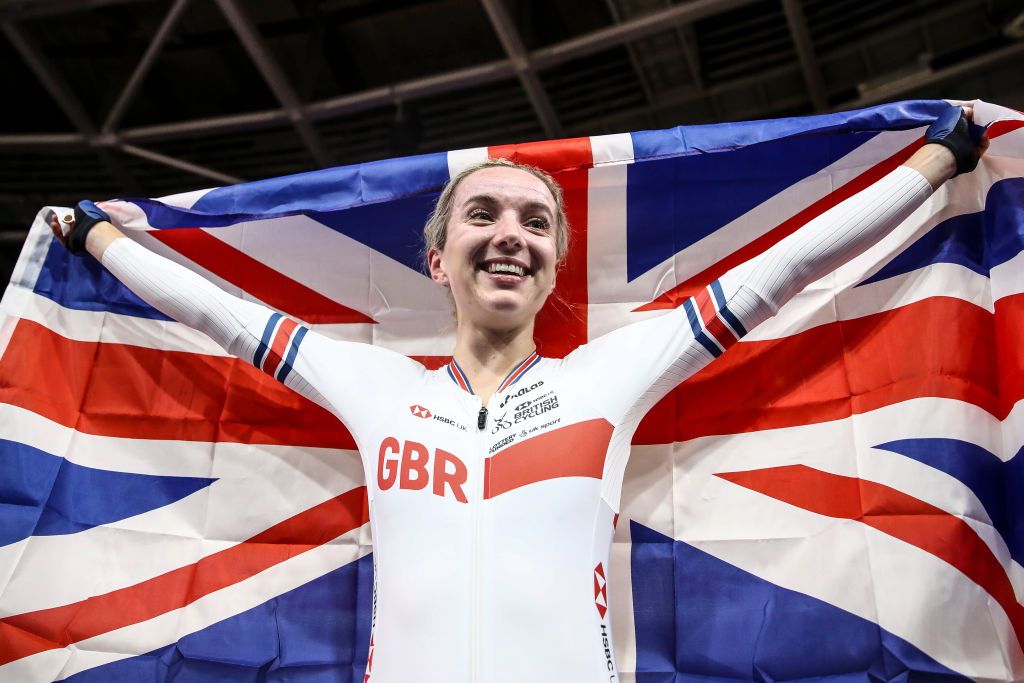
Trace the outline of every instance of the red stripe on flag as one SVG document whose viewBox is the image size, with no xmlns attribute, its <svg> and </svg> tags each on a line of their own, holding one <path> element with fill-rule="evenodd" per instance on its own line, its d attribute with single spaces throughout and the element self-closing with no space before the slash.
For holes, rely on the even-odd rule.
<svg viewBox="0 0 1024 683">
<path fill-rule="evenodd" d="M 293 319 L 285 317 L 282 320 L 274 337 L 272 344 L 262 365 L 262 370 L 270 376 L 274 376 L 285 354 L 286 347 L 294 332 L 298 325 Z"/>
<path fill-rule="evenodd" d="M 58 648 L 153 618 L 188 605 L 205 596 L 249 578 L 262 571 L 318 547 L 368 522 L 368 507 L 365 487 L 358 487 L 296 515 L 239 544 L 206 557 L 193 564 L 176 569 L 138 584 L 64 606 L 15 615 L 0 620 L 0 665 L 41 652 Z"/>
<path fill-rule="evenodd" d="M 549 172 L 563 189 L 570 230 L 570 247 L 564 265 L 558 271 L 555 289 L 538 315 L 535 328 L 538 351 L 542 356 L 556 358 L 563 357 L 588 340 L 587 227 L 588 221 L 589 169 L 594 165 L 589 137 L 564 140 L 489 147 L 489 158 L 506 158 L 522 164 L 535 166 Z"/>
<path fill-rule="evenodd" d="M 706 287 L 696 293 L 694 298 L 704 325 L 724 349 L 728 349 L 738 340 L 735 336 L 718 316 L 718 313 Z"/>
<path fill-rule="evenodd" d="M 784 339 L 738 343 L 731 351 L 680 385 L 647 414 L 632 441 L 636 444 L 664 444 L 710 435 L 741 433 L 836 420 L 919 397 L 941 397 L 971 402 L 1002 420 L 1024 392 L 1024 294 L 998 300 L 994 315 L 970 303 L 956 298 L 936 297 L 865 317 L 822 325 Z M 999 349 L 998 358 L 990 350 Z"/>
<path fill-rule="evenodd" d="M 485 465 L 484 498 L 489 499 L 507 492 L 536 482 L 563 477 L 587 477 L 601 479 L 606 452 L 614 427 L 604 419 L 593 419 L 557 429 L 534 437 L 510 447 L 487 459 Z"/>
<path fill-rule="evenodd" d="M 369 316 L 347 307 L 292 279 L 199 228 L 152 230 L 150 235 L 207 270 L 232 283 L 272 307 L 311 324 L 344 323 L 376 323 Z"/>
<path fill-rule="evenodd" d="M 990 140 L 1024 127 L 1024 120 L 1012 119 L 1008 120 L 996 121 L 989 126 L 986 133 Z"/>
<path fill-rule="evenodd" d="M 903 148 L 850 181 L 718 262 L 689 278 L 647 304 L 637 307 L 634 311 L 671 309 L 682 305 L 683 301 L 736 266 L 760 254 L 824 212 L 876 182 L 907 160 L 923 143 L 923 138 Z"/>
<path fill-rule="evenodd" d="M 1012 583 L 1000 562 L 980 537 L 965 521 L 939 508 L 880 483 L 828 473 L 801 464 L 740 472 L 718 473 L 719 477 L 749 489 L 812 512 L 831 517 L 858 521 L 931 554 L 953 566 L 989 593 L 1007 614 L 1020 643 L 1024 644 L 1024 607 L 1017 601 Z"/>
<path fill-rule="evenodd" d="M 271 379 L 246 362 L 237 359 L 117 344 L 70 340 L 35 322 L 21 319 L 0 362 L 0 401 L 21 407 L 82 432 L 113 437 L 297 445 L 355 449 L 355 442 L 338 419 L 321 407 Z"/>
</svg>

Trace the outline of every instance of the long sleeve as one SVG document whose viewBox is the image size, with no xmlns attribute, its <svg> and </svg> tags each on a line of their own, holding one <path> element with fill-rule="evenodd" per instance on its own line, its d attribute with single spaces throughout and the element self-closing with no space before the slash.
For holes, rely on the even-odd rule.
<svg viewBox="0 0 1024 683">
<path fill-rule="evenodd" d="M 909 168 L 900 167 L 870 187 L 830 209 L 760 255 L 730 271 L 664 315 L 620 328 L 574 351 L 567 361 L 580 368 L 581 381 L 592 383 L 592 394 L 603 402 L 608 419 L 614 424 L 635 425 L 649 409 L 673 388 L 695 374 L 759 324 L 776 313 L 781 306 L 811 282 L 831 272 L 879 241 L 929 197 L 932 189 L 924 176 Z"/>
<path fill-rule="evenodd" d="M 102 263 L 116 277 L 146 302 L 177 321 L 205 333 L 230 354 L 244 360 L 338 416 L 357 435 L 365 425 L 380 419 L 381 408 L 396 392 L 396 388 L 417 380 L 425 372 L 420 364 L 392 351 L 369 344 L 331 339 L 272 309 L 231 295 L 192 271 L 127 239 L 116 239 L 103 252 Z"/>
<path fill-rule="evenodd" d="M 921 174 L 911 168 L 900 166 L 877 182 L 817 217 L 757 257 L 725 274 L 719 281 L 723 298 L 727 301 L 726 308 L 742 328 L 737 331 L 740 337 L 777 312 L 786 302 L 812 282 L 831 272 L 854 258 L 876 243 L 907 217 L 932 194 L 931 186 Z"/>
<path fill-rule="evenodd" d="M 143 247 L 130 239 L 116 239 L 103 252 L 101 263 L 116 277 L 147 303 L 177 321 L 205 333 L 227 351 L 232 352 L 231 346 L 247 326 L 258 319 L 266 320 L 273 311 L 263 306 L 231 295 L 192 271 Z"/>
<path fill-rule="evenodd" d="M 299 347 L 307 337 L 314 337 L 305 326 L 262 305 L 232 296 L 194 272 L 127 239 L 116 239 L 108 246 L 102 256 L 101 263 L 116 277 L 147 303 L 179 322 L 207 334 L 231 355 L 244 359 L 310 399 L 326 407 L 328 403 L 317 389 L 308 380 L 299 363 Z"/>
</svg>

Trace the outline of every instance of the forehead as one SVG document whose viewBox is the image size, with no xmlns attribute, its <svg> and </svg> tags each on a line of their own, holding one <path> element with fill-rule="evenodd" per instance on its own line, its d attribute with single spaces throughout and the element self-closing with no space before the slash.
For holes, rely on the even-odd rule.
<svg viewBox="0 0 1024 683">
<path fill-rule="evenodd" d="M 477 171 L 466 177 L 456 189 L 454 200 L 456 205 L 461 205 L 476 196 L 487 195 L 506 201 L 525 201 L 533 203 L 540 202 L 555 211 L 555 200 L 545 182 L 528 171 L 510 167 L 488 167 Z"/>
</svg>

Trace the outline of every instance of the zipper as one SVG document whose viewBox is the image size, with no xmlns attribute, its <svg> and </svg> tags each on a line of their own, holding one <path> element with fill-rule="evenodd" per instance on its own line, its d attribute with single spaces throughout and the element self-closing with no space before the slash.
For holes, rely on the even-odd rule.
<svg viewBox="0 0 1024 683">
<path fill-rule="evenodd" d="M 471 545 L 472 559 L 470 640 L 471 644 L 471 682 L 481 683 L 480 656 L 481 645 L 480 628 L 480 518 L 480 508 L 483 498 L 483 471 L 485 464 L 487 443 L 485 430 L 488 413 L 487 407 L 481 404 L 477 417 L 479 457 L 473 469 L 476 479 L 472 488 L 470 502 L 473 506 L 472 513 L 473 536 Z"/>
</svg>

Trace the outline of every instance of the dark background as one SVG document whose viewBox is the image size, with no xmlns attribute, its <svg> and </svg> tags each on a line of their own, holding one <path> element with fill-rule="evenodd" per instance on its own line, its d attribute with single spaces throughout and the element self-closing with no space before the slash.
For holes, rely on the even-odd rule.
<svg viewBox="0 0 1024 683">
<path fill-rule="evenodd" d="M 41 205 L 125 196 L 155 196 L 360 161 L 493 144 L 841 110 L 909 98 L 981 98 L 1024 110 L 1024 5 L 1018 0 L 495 0 L 0 0 L 0 277 L 7 282 L 30 223 Z"/>
</svg>

